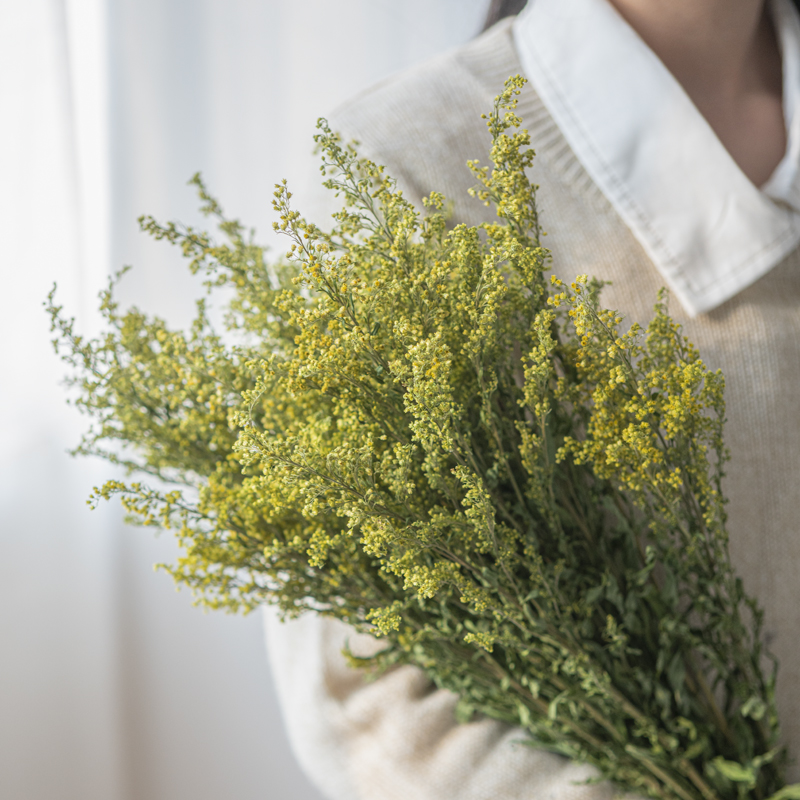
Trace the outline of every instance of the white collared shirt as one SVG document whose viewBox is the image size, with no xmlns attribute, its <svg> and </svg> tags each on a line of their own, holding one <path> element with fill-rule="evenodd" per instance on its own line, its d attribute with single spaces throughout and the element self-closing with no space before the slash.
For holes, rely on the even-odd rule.
<svg viewBox="0 0 800 800">
<path fill-rule="evenodd" d="M 783 102 L 788 142 L 786 154 L 766 184 L 759 189 L 743 173 L 672 74 L 607 0 L 531 0 L 514 23 L 514 40 L 525 73 L 582 164 L 636 236 L 684 308 L 692 315 L 712 310 L 768 272 L 800 242 L 800 17 L 791 0 L 768 0 L 783 59 Z"/>
</svg>

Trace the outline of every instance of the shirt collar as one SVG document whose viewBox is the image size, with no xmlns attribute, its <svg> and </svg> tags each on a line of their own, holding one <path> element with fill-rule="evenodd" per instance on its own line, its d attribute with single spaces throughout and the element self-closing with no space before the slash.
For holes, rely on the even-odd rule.
<svg viewBox="0 0 800 800">
<path fill-rule="evenodd" d="M 687 312 L 692 316 L 715 308 L 768 272 L 800 242 L 800 20 L 791 0 L 769 0 L 783 57 L 784 109 L 787 120 L 788 148 L 785 156 L 766 185 L 759 189 L 743 174 L 674 77 L 607 0 L 531 0 L 514 23 L 514 40 L 524 71 L 579 160 L 633 232 Z"/>
</svg>

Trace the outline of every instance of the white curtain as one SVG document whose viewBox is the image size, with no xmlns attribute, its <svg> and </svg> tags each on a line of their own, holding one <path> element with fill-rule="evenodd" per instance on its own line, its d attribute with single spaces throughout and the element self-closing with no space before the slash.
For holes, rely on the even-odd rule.
<svg viewBox="0 0 800 800">
<path fill-rule="evenodd" d="M 6 0 L 0 1 L 0 264 L 0 456 L 0 797 L 12 800 L 214 800 L 226 798 L 318 799 L 289 754 L 268 675 L 259 619 L 200 613 L 152 564 L 175 555 L 170 539 L 123 527 L 117 507 L 88 511 L 86 496 L 109 472 L 105 465 L 71 459 L 64 451 L 76 443 L 85 421 L 64 403 L 63 369 L 52 352 L 42 301 L 55 280 L 59 298 L 85 334 L 99 331 L 94 299 L 109 272 L 128 262 L 135 266 L 123 286 L 123 298 L 180 325 L 188 320 L 198 289 L 169 248 L 151 243 L 136 232 L 139 213 L 198 223 L 195 197 L 184 183 L 198 169 L 229 212 L 265 232 L 270 228 L 271 184 L 286 176 L 302 192 L 316 169 L 310 154 L 314 121 L 347 97 L 400 68 L 474 36 L 486 11 L 487 0 Z"/>
</svg>

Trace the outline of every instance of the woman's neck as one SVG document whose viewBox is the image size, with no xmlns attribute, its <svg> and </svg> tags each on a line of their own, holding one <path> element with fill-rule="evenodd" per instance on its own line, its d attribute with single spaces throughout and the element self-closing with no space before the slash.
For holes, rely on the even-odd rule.
<svg viewBox="0 0 800 800">
<path fill-rule="evenodd" d="M 763 0 L 609 0 L 674 75 L 743 171 L 757 186 L 765 183 L 781 159 L 786 149 L 786 134 L 782 103 L 781 60 L 775 33 Z"/>
</svg>

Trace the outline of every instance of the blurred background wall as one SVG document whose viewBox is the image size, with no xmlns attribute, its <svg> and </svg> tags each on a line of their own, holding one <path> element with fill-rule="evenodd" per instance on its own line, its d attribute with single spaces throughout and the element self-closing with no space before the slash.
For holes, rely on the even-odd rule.
<svg viewBox="0 0 800 800">
<path fill-rule="evenodd" d="M 202 613 L 152 565 L 175 556 L 170 538 L 123 526 L 116 505 L 89 511 L 84 502 L 91 489 L 111 473 L 103 464 L 72 460 L 66 453 L 86 423 L 64 403 L 63 367 L 53 355 L 42 301 L 55 280 L 59 298 L 86 334 L 98 332 L 95 298 L 107 275 L 124 264 L 135 265 L 121 287 L 124 300 L 184 325 L 200 292 L 171 249 L 140 236 L 135 219 L 142 213 L 197 224 L 196 201 L 185 181 L 199 169 L 228 212 L 265 233 L 271 228 L 271 186 L 285 176 L 297 190 L 298 207 L 317 167 L 310 155 L 314 121 L 351 95 L 403 67 L 473 37 L 481 27 L 488 0 L 0 0 L 0 393 L 0 799 L 7 800 L 217 800 L 222 798 L 311 800 L 320 796 L 299 771 L 288 749 L 270 682 L 259 614 L 244 618 Z"/>
</svg>

